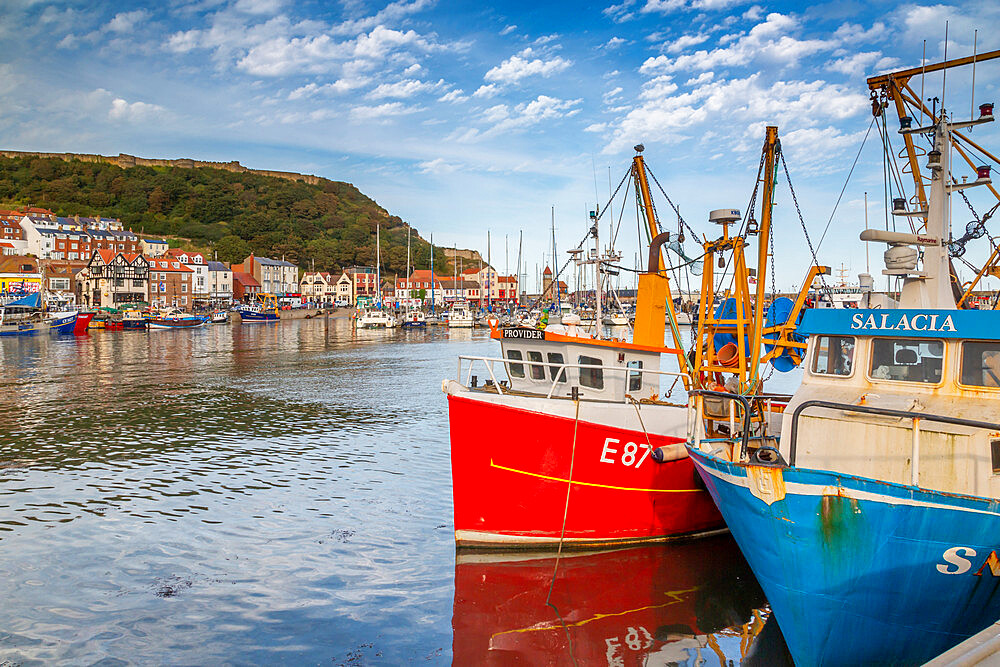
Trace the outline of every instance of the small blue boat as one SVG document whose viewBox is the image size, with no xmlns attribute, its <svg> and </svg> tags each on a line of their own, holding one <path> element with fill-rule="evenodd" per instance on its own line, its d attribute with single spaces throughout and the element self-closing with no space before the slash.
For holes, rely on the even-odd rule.
<svg viewBox="0 0 1000 667">
<path fill-rule="evenodd" d="M 73 334 L 75 329 L 78 313 L 70 312 L 44 313 L 41 309 L 41 297 L 39 293 L 34 293 L 9 302 L 5 305 L 0 307 L 0 336 L 28 336 L 47 333 L 56 334 Z"/>
<path fill-rule="evenodd" d="M 926 221 L 916 234 L 866 229 L 861 240 L 888 243 L 885 274 L 902 278 L 898 307 L 871 309 L 821 309 L 807 311 L 796 333 L 809 336 L 802 383 L 786 407 L 779 434 L 770 432 L 759 416 L 767 396 L 693 390 L 688 452 L 765 593 L 797 665 L 921 664 L 999 620 L 1000 610 L 1000 310 L 964 309 L 976 283 L 958 298 L 951 281 L 951 258 L 962 255 L 956 245 L 981 236 L 972 222 L 963 237 L 950 243 L 950 192 L 991 183 L 988 167 L 979 167 L 973 180 L 953 178 L 950 163 L 955 129 L 992 121 L 992 105 L 983 105 L 979 120 L 952 122 L 943 112 L 928 127 L 912 128 L 904 118 L 902 134 L 927 133 L 934 144 L 926 159 L 930 173 L 929 196 L 894 200 L 894 214 Z M 713 417 L 705 406 L 725 404 L 724 418 Z"/>
<path fill-rule="evenodd" d="M 269 322 L 277 322 L 279 319 L 279 310 L 276 296 L 269 294 L 261 293 L 257 293 L 255 303 L 239 306 L 236 310 L 240 317 L 242 322 L 248 323 Z"/>
</svg>

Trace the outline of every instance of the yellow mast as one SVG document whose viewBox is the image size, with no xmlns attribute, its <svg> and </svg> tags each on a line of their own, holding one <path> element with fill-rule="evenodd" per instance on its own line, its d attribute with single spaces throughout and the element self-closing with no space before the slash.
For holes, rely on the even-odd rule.
<svg viewBox="0 0 1000 667">
<path fill-rule="evenodd" d="M 757 390 L 761 341 L 764 320 L 763 313 L 767 267 L 767 259 L 772 219 L 772 212 L 778 139 L 776 126 L 767 126 L 764 148 L 765 159 L 764 164 L 764 186 L 758 240 L 757 285 L 754 307 L 754 327 L 751 343 L 752 347 L 750 357 L 751 368 L 748 381 L 752 392 Z"/>
<path fill-rule="evenodd" d="M 692 371 L 689 361 L 683 351 L 683 343 L 676 322 L 673 300 L 662 252 L 658 252 L 657 274 L 640 274 L 636 319 L 633 337 L 633 341 L 639 344 L 664 346 L 663 334 L 664 314 L 668 314 L 671 327 L 671 333 L 678 360 L 678 367 L 682 370 Z M 657 236 L 659 232 L 642 154 L 644 147 L 640 144 L 634 147 L 637 152 L 633 159 L 632 174 L 642 201 L 642 205 L 651 240 Z M 656 276 L 657 280 L 646 276 Z"/>
</svg>

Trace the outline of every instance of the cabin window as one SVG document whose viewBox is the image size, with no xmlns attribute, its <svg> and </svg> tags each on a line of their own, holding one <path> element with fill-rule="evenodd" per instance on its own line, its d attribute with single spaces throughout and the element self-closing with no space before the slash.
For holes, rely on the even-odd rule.
<svg viewBox="0 0 1000 667">
<path fill-rule="evenodd" d="M 580 383 L 582 386 L 600 390 L 604 388 L 603 375 L 603 368 L 592 368 L 580 367 Z M 582 366 L 602 366 L 601 360 L 597 358 L 582 355 L 578 357 L 578 363 Z"/>
<path fill-rule="evenodd" d="M 630 370 L 628 373 L 628 391 L 639 391 L 642 387 L 642 375 L 641 370 Z M 633 360 L 628 362 L 628 368 L 633 369 L 641 369 L 644 363 L 640 360 Z"/>
<path fill-rule="evenodd" d="M 545 380 L 545 375 L 544 366 L 538 365 L 530 365 L 531 379 L 536 380 Z M 528 351 L 528 357 L 529 361 L 538 362 L 542 362 L 543 360 L 542 353 L 537 351 Z"/>
<path fill-rule="evenodd" d="M 992 471 L 994 475 L 1000 474 L 1000 440 L 996 439 L 991 439 L 991 449 Z"/>
<path fill-rule="evenodd" d="M 915 339 L 875 338 L 873 344 L 871 378 L 876 379 L 935 384 L 941 382 L 944 346 L 941 341 Z"/>
<path fill-rule="evenodd" d="M 559 376 L 558 381 L 563 383 L 567 381 L 566 370 L 564 369 L 560 370 L 557 366 L 549 366 L 550 379 L 555 380 L 557 375 Z M 562 353 L 548 353 L 547 357 L 549 363 L 556 364 L 564 364 L 564 358 Z"/>
<path fill-rule="evenodd" d="M 813 374 L 822 375 L 848 376 L 852 374 L 855 345 L 855 337 L 843 336 L 817 336 L 815 343 L 815 351 L 813 357 L 813 362 L 811 370 Z"/>
<path fill-rule="evenodd" d="M 508 363 L 508 373 L 511 377 L 520 378 L 525 378 L 525 373 L 523 364 L 517 363 Z M 523 359 L 521 351 L 517 350 L 507 350 L 507 358 L 510 360 L 515 360 L 519 361 Z"/>
<path fill-rule="evenodd" d="M 966 385 L 991 388 L 1000 388 L 1000 342 L 963 342 L 962 349 L 961 384 Z"/>
</svg>

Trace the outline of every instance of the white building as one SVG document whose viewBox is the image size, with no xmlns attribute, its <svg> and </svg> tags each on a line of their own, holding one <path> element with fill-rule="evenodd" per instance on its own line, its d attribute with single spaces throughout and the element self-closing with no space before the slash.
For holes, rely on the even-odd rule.
<svg viewBox="0 0 1000 667">
<path fill-rule="evenodd" d="M 206 300 L 210 298 L 209 270 L 204 256 L 199 253 L 185 251 L 178 249 L 167 250 L 167 256 L 178 260 L 193 272 L 191 284 L 193 293 L 192 301 Z"/>
<path fill-rule="evenodd" d="M 206 262 L 207 273 L 208 289 L 209 299 L 214 303 L 225 305 L 232 302 L 233 294 L 233 273 L 231 269 L 221 262 L 213 261 Z"/>
</svg>

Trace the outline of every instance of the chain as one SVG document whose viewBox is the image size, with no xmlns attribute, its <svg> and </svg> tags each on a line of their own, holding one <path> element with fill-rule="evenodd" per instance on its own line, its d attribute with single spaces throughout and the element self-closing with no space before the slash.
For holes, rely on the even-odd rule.
<svg viewBox="0 0 1000 667">
<path fill-rule="evenodd" d="M 779 159 L 783 168 L 800 224 L 803 230 L 805 238 L 815 265 L 820 266 L 803 217 L 801 211 L 790 177 L 786 162 L 781 151 L 780 141 L 776 148 Z M 832 293 L 825 281 L 823 274 L 819 274 L 821 285 L 823 289 L 832 302 Z"/>
</svg>

